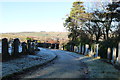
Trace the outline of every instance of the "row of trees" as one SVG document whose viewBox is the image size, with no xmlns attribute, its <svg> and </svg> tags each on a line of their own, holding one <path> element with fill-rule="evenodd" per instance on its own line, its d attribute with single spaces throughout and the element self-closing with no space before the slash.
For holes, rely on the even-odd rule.
<svg viewBox="0 0 120 80">
<path fill-rule="evenodd" d="M 110 42 L 107 40 L 109 40 L 115 41 L 116 45 L 120 40 L 120 1 L 116 2 L 114 2 L 110 3 L 105 6 L 103 6 L 103 4 L 101 9 L 96 9 L 89 12 L 86 11 L 84 5 L 83 7 L 83 2 L 77 1 L 73 3 L 73 6 L 70 12 L 69 17 L 68 15 L 64 23 L 64 27 L 66 27 L 70 33 L 68 36 L 68 37 L 70 40 L 68 44 L 67 45 L 71 44 L 74 45 L 78 45 L 79 43 L 86 44 L 86 43 L 90 44 L 97 43 L 101 43 L 102 47 L 101 48 L 104 46 L 102 45 L 104 42 Z M 112 46 L 112 42 L 110 41 L 111 43 Z M 109 43 L 105 43 L 107 44 Z"/>
</svg>

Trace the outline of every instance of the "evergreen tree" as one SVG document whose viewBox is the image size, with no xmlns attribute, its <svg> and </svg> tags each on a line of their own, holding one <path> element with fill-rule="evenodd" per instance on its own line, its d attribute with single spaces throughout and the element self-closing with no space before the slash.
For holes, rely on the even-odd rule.
<svg viewBox="0 0 120 80">
<path fill-rule="evenodd" d="M 81 37 L 84 32 L 82 32 L 84 31 L 80 29 L 82 29 L 82 25 L 86 20 L 87 22 L 88 17 L 88 13 L 85 12 L 85 9 L 83 5 L 83 2 L 77 1 L 75 2 L 73 2 L 73 6 L 70 12 L 70 14 L 66 19 L 64 24 L 64 28 L 65 26 L 68 30 L 69 31 L 71 32 L 68 37 L 69 37 L 71 41 L 73 44 L 73 45 L 78 44 L 76 43 L 80 41 L 79 37 L 80 38 Z"/>
</svg>

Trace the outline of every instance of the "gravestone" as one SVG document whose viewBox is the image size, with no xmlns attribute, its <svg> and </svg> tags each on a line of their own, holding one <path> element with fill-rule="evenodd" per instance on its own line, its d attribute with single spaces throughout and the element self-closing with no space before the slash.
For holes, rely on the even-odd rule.
<svg viewBox="0 0 120 80">
<path fill-rule="evenodd" d="M 111 52 L 111 49 L 109 47 L 107 50 L 107 58 L 110 63 L 111 58 L 110 56 Z"/>
<path fill-rule="evenodd" d="M 72 50 L 74 53 L 74 45 L 72 45 Z"/>
<path fill-rule="evenodd" d="M 59 44 L 57 42 L 56 47 L 56 49 L 59 49 Z"/>
<path fill-rule="evenodd" d="M 55 44 L 53 44 L 55 43 L 51 44 L 51 49 L 55 49 Z"/>
<path fill-rule="evenodd" d="M 27 54 L 27 44 L 24 42 L 22 42 L 22 52 L 23 54 Z"/>
<path fill-rule="evenodd" d="M 27 53 L 30 54 L 31 52 L 31 40 L 27 40 Z"/>
<path fill-rule="evenodd" d="M 35 48 L 34 43 L 33 41 L 31 45 L 31 49 L 30 53 L 31 55 L 35 54 Z"/>
<path fill-rule="evenodd" d="M 116 48 L 113 48 L 113 51 L 112 58 L 111 62 L 114 64 L 116 60 Z"/>
<path fill-rule="evenodd" d="M 64 51 L 64 44 L 62 47 Z"/>
<path fill-rule="evenodd" d="M 84 54 L 84 45 L 82 45 L 82 54 Z"/>
<path fill-rule="evenodd" d="M 79 53 L 81 53 L 81 43 L 79 46 Z"/>
<path fill-rule="evenodd" d="M 120 43 L 119 41 L 118 48 L 118 62 L 120 65 Z"/>
<path fill-rule="evenodd" d="M 15 40 L 14 38 L 13 45 L 13 52 L 12 56 L 18 56 L 19 50 L 19 48 L 20 42 L 18 38 L 16 38 Z"/>
<path fill-rule="evenodd" d="M 72 51 L 72 46 L 70 44 L 70 51 Z"/>
<path fill-rule="evenodd" d="M 55 44 L 55 50 L 56 48 L 56 42 Z"/>
<path fill-rule="evenodd" d="M 79 54 L 79 46 L 77 46 L 77 51 Z"/>
<path fill-rule="evenodd" d="M 91 56 L 90 53 L 91 55 L 91 52 L 89 48 L 88 51 L 88 56 Z"/>
<path fill-rule="evenodd" d="M 96 44 L 96 52 L 95 57 L 98 57 L 98 50 L 99 46 L 98 48 L 99 44 Z"/>
<path fill-rule="evenodd" d="M 89 54 L 88 53 L 88 50 L 89 46 L 87 43 L 85 46 L 85 55 Z"/>
<path fill-rule="evenodd" d="M 82 53 L 82 47 L 80 43 L 79 52 L 80 53 Z"/>
<path fill-rule="evenodd" d="M 91 46 L 90 55 L 91 57 L 95 57 L 94 56 L 93 48 Z"/>
<path fill-rule="evenodd" d="M 77 48 L 78 47 L 74 46 L 74 52 L 77 52 Z"/>
<path fill-rule="evenodd" d="M 71 45 L 71 51 L 74 52 L 74 47 L 75 46 Z"/>
<path fill-rule="evenodd" d="M 8 39 L 7 38 L 3 38 L 2 41 L 2 61 L 9 59 L 10 56 L 8 50 Z"/>
<path fill-rule="evenodd" d="M 36 39 L 35 46 L 35 51 L 40 51 L 40 49 L 38 49 L 38 44 Z"/>
<path fill-rule="evenodd" d="M 74 51 L 78 52 L 78 47 L 76 46 L 75 48 L 77 49 Z"/>
</svg>

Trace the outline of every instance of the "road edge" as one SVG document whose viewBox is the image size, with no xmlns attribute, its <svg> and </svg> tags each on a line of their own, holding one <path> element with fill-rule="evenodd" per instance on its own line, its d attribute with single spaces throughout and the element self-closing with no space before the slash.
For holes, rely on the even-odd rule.
<svg viewBox="0 0 120 80">
<path fill-rule="evenodd" d="M 57 56 L 58 55 L 54 54 L 55 56 L 51 59 L 43 63 L 36 65 L 34 65 L 34 66 L 23 69 L 20 71 L 7 75 L 2 77 L 1 80 L 3 79 L 3 80 L 8 78 L 12 78 L 13 75 L 14 77 L 14 75 L 22 73 L 29 70 L 33 68 L 35 68 L 45 65 L 50 62 L 51 62 L 57 58 Z"/>
</svg>

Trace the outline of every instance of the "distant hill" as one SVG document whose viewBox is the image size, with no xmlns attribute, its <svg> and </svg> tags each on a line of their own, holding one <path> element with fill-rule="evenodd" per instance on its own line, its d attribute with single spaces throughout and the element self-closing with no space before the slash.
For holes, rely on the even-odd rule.
<svg viewBox="0 0 120 80">
<path fill-rule="evenodd" d="M 9 38 L 7 39 L 14 38 L 20 38 L 21 41 L 25 41 L 27 37 L 32 37 L 38 40 L 40 40 L 43 41 L 41 40 L 45 41 L 49 39 L 54 39 L 52 40 L 57 39 L 58 39 L 63 42 L 66 42 L 68 39 L 68 34 L 70 33 L 66 32 L 20 32 L 16 33 L 2 33 L 0 34 L 1 38 Z"/>
</svg>

